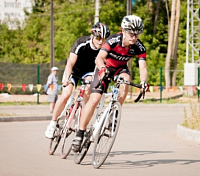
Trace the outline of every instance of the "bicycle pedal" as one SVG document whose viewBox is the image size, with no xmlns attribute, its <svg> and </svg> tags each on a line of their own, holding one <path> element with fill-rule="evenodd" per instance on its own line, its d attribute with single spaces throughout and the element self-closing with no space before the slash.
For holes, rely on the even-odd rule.
<svg viewBox="0 0 200 176">
<path fill-rule="evenodd" d="M 59 136 L 60 132 L 59 128 L 56 128 L 55 132 L 54 133 L 54 137 Z"/>
<path fill-rule="evenodd" d="M 88 132 L 87 131 L 84 135 L 86 138 L 89 137 L 90 133 Z"/>
</svg>

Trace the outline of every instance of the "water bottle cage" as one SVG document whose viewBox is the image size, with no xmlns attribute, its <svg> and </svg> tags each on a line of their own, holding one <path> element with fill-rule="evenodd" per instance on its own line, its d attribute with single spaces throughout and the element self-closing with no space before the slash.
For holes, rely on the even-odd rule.
<svg viewBox="0 0 200 176">
<path fill-rule="evenodd" d="M 118 88 L 111 87 L 113 88 L 111 88 L 113 93 L 112 94 L 112 99 L 113 101 L 117 101 L 118 100 L 118 96 L 119 90 Z"/>
</svg>

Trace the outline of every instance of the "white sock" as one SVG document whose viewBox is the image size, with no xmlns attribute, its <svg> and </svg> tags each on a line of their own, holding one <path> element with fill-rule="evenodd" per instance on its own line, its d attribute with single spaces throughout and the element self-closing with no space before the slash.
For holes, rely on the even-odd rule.
<svg viewBox="0 0 200 176">
<path fill-rule="evenodd" d="M 56 121 L 52 120 L 50 122 L 50 126 L 54 126 L 55 127 L 57 123 Z"/>
</svg>

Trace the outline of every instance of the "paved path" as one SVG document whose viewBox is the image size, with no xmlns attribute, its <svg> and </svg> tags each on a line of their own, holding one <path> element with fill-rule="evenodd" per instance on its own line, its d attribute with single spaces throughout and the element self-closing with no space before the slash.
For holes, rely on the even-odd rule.
<svg viewBox="0 0 200 176">
<path fill-rule="evenodd" d="M 125 105 L 123 108 L 122 119 L 118 135 L 112 150 L 104 165 L 99 170 L 93 169 L 91 164 L 92 144 L 88 154 L 80 166 L 75 164 L 74 165 L 72 153 L 66 160 L 61 159 L 59 155 L 59 149 L 53 156 L 49 156 L 47 152 L 49 140 L 44 137 L 44 132 L 49 121 L 4 122 L 0 124 L 0 136 L 1 140 L 0 147 L 0 154 L 1 158 L 0 163 L 0 176 L 53 176 L 57 175 L 62 176 L 71 175 L 80 176 L 123 176 L 195 176 L 199 176 L 200 170 L 200 148 L 199 144 L 187 141 L 182 139 L 177 136 L 176 129 L 177 125 L 183 121 L 184 111 L 185 105 L 139 105 Z M 43 114 L 45 113 L 41 108 L 39 111 Z M 1 113 L 2 108 L 0 108 Z"/>
<path fill-rule="evenodd" d="M 4 106 L 0 106 L 0 122 L 18 121 L 28 121 L 37 120 L 35 121 L 42 120 L 46 120 L 51 119 L 52 114 L 50 114 L 49 109 L 49 105 L 42 105 L 38 104 L 40 105 L 24 105 Z"/>
</svg>

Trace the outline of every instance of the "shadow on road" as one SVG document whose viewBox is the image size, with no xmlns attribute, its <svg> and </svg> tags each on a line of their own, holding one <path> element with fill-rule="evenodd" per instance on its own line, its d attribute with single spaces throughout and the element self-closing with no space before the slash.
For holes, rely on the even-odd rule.
<svg viewBox="0 0 200 176">
<path fill-rule="evenodd" d="M 140 168 L 152 167 L 157 165 L 166 164 L 175 164 L 173 163 L 181 165 L 187 165 L 195 163 L 200 163 L 200 160 L 190 160 L 184 159 L 186 160 L 182 159 L 162 159 L 158 160 L 151 160 L 135 161 L 121 161 L 105 162 L 104 165 L 106 166 L 111 165 L 115 167 L 119 165 L 119 166 L 121 169 L 123 165 L 123 168 L 130 168 L 128 167 L 132 168 L 134 166 Z"/>
<path fill-rule="evenodd" d="M 119 155 L 128 155 L 132 154 L 137 155 L 144 155 L 155 154 L 159 153 L 157 154 L 162 153 L 174 153 L 171 151 L 113 151 L 115 152 L 110 152 L 109 156 L 112 157 Z"/>
<path fill-rule="evenodd" d="M 115 167 L 119 165 L 120 169 L 123 165 L 124 168 L 132 168 L 133 166 L 138 168 L 153 167 L 153 166 L 165 164 L 166 165 L 170 164 L 187 165 L 195 163 L 200 163 L 200 160 L 181 159 L 165 159 L 149 160 L 136 161 L 133 157 L 133 160 L 116 160 L 113 158 L 112 163 L 111 161 L 107 162 L 105 160 L 104 166 L 111 166 L 111 165 Z M 109 156 L 111 157 L 114 157 L 117 155 L 129 155 L 133 154 L 134 155 L 144 155 L 164 153 L 174 153 L 171 151 L 117 151 L 115 152 L 111 152 Z M 126 157 L 121 157 L 124 158 Z"/>
</svg>

